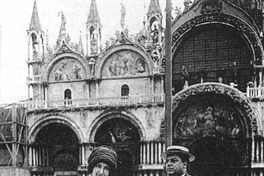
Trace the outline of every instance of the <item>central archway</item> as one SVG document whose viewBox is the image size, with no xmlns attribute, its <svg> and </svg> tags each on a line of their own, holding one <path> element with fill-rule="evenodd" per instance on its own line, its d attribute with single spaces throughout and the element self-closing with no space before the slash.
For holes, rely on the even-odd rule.
<svg viewBox="0 0 264 176">
<path fill-rule="evenodd" d="M 192 86 L 179 92 L 173 98 L 173 144 L 178 144 L 186 146 L 196 155 L 196 159 L 191 165 L 192 175 L 198 176 L 203 175 L 224 175 L 233 171 L 237 168 L 241 169 L 242 168 L 250 167 L 251 159 L 251 149 L 252 151 L 251 141 L 253 133 L 257 134 L 260 127 L 259 118 L 251 102 L 238 90 L 226 85 L 218 83 L 205 83 Z"/>
<path fill-rule="evenodd" d="M 138 129 L 138 126 L 136 126 L 132 119 L 125 115 L 120 113 L 113 113 L 115 114 L 110 114 L 104 117 L 103 123 L 97 126 L 94 137 L 94 142 L 98 145 L 107 145 L 113 147 L 117 153 L 119 157 L 120 163 L 118 167 L 117 174 L 119 176 L 123 175 L 127 175 L 132 176 L 132 170 L 133 166 L 139 165 L 139 152 L 138 150 L 139 142 L 141 139 L 141 132 L 140 134 L 141 129 Z"/>
</svg>

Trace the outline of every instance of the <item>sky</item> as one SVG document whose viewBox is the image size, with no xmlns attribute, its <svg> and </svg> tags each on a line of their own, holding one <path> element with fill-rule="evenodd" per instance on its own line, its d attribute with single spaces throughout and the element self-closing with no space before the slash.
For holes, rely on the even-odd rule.
<svg viewBox="0 0 264 176">
<path fill-rule="evenodd" d="M 28 74 L 28 67 L 26 61 L 28 57 L 27 31 L 29 28 L 33 8 L 34 0 L 5 0 L 0 3 L 0 20 L 1 32 L 0 45 L 1 49 L 0 62 L 0 104 L 14 102 L 28 98 L 28 90 L 26 82 L 26 78 Z M 55 45 L 59 32 L 61 21 L 61 17 L 58 15 L 61 10 L 66 18 L 66 29 L 71 38 L 71 42 L 78 42 L 80 36 L 81 34 L 83 43 L 85 44 L 85 25 L 89 12 L 91 0 L 36 0 L 42 30 L 48 34 L 50 47 L 51 46 Z M 124 4 L 126 10 L 125 23 L 125 27 L 128 28 L 130 34 L 135 34 L 143 28 L 143 23 L 144 15 L 147 13 L 150 0 L 96 0 L 98 11 L 102 26 L 102 44 L 111 37 L 114 36 L 116 31 L 121 29 L 120 21 L 121 15 L 121 3 Z M 162 12 L 163 12 L 163 26 L 165 26 L 165 10 L 166 0 L 159 0 Z M 177 6 L 183 8 L 183 0 L 171 0 L 173 7 Z"/>
</svg>

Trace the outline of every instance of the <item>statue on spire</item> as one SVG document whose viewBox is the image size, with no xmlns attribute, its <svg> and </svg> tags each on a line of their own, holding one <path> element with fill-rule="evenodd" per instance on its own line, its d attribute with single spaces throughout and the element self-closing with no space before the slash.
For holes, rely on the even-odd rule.
<svg viewBox="0 0 264 176">
<path fill-rule="evenodd" d="M 65 29 L 66 23 L 66 18 L 62 11 L 60 12 L 61 14 L 61 18 L 62 22 L 61 23 L 61 28 L 64 29 Z"/>
<path fill-rule="evenodd" d="M 121 26 L 123 31 L 124 29 L 125 23 L 125 19 L 126 11 L 125 7 L 121 2 Z"/>
</svg>

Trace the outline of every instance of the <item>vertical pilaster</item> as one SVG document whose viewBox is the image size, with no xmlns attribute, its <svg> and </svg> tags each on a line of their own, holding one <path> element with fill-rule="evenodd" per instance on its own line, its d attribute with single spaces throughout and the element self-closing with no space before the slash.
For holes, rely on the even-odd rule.
<svg viewBox="0 0 264 176">
<path fill-rule="evenodd" d="M 97 80 L 96 85 L 96 98 L 99 98 L 99 82 Z"/>
</svg>

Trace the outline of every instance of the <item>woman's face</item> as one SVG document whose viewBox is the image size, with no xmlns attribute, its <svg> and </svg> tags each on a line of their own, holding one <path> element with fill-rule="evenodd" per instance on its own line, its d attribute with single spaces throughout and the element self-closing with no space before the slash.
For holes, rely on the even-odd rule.
<svg viewBox="0 0 264 176">
<path fill-rule="evenodd" d="M 92 176 L 109 176 L 110 169 L 108 164 L 107 164 L 103 162 L 101 162 L 97 163 L 94 167 L 92 172 Z"/>
</svg>

